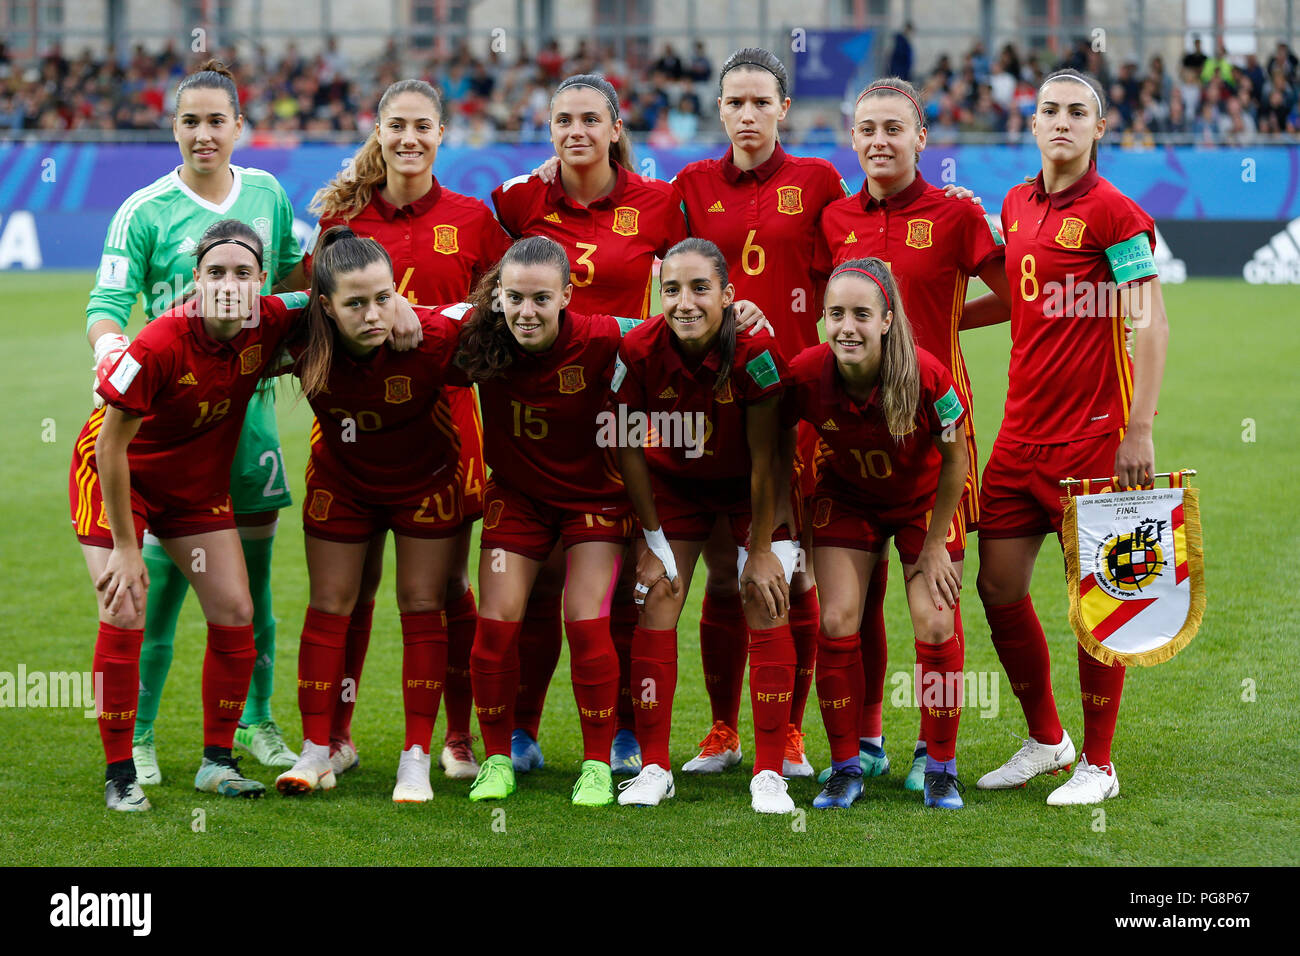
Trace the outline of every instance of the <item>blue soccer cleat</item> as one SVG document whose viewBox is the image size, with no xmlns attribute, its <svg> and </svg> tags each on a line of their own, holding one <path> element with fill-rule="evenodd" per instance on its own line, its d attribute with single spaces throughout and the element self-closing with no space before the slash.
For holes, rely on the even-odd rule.
<svg viewBox="0 0 1300 956">
<path fill-rule="evenodd" d="M 911 766 L 904 783 L 904 791 L 923 792 L 925 769 L 927 765 L 927 748 L 923 745 L 919 745 L 914 752 L 914 756 Z"/>
<path fill-rule="evenodd" d="M 515 773 L 527 773 L 535 769 L 542 769 L 545 765 L 544 757 L 537 741 L 523 729 L 516 729 L 512 732 L 511 743 L 511 759 Z"/>
<path fill-rule="evenodd" d="M 887 775 L 890 771 L 890 762 L 883 748 L 884 737 L 879 747 L 869 743 L 860 742 L 859 760 L 864 777 L 873 777 Z M 829 766 L 818 775 L 817 782 L 824 784 L 829 781 L 832 772 Z"/>
<path fill-rule="evenodd" d="M 832 808 L 847 809 L 863 795 L 862 774 L 843 771 L 833 772 L 826 782 L 825 787 L 814 799 L 813 806 L 819 809 L 828 809 Z"/>
<path fill-rule="evenodd" d="M 612 744 L 610 758 L 610 766 L 613 775 L 635 776 L 641 773 L 642 767 L 642 756 L 639 744 L 632 730 L 624 728 L 617 731 Z"/>
<path fill-rule="evenodd" d="M 924 776 L 924 804 L 928 807 L 946 809 L 959 809 L 965 806 L 959 791 L 964 790 L 957 777 L 944 771 L 927 771 Z"/>
</svg>

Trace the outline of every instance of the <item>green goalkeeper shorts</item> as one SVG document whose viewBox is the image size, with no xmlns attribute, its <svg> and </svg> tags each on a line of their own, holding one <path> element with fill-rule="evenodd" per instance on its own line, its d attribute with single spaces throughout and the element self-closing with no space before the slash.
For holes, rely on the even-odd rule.
<svg viewBox="0 0 1300 956">
<path fill-rule="evenodd" d="M 237 515 L 281 509 L 292 504 L 278 432 L 274 390 L 260 387 L 250 400 L 231 472 L 231 494 L 233 510 Z"/>
</svg>

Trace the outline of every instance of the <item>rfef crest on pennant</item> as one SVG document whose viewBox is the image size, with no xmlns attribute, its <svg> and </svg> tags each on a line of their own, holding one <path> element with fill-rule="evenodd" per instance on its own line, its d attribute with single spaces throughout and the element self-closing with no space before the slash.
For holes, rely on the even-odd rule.
<svg viewBox="0 0 1300 956">
<path fill-rule="evenodd" d="M 582 365 L 571 365 L 559 369 L 559 393 L 564 394 L 572 394 L 582 391 L 585 387 Z"/>
<path fill-rule="evenodd" d="M 782 186 L 777 189 L 777 212 L 783 214 L 794 215 L 804 212 L 801 197 L 802 192 L 801 187 L 793 186 Z"/>
<path fill-rule="evenodd" d="M 926 219 L 914 219 L 908 221 L 905 244 L 910 247 L 918 249 L 930 248 L 933 244 L 932 237 L 933 222 Z"/>
<path fill-rule="evenodd" d="M 638 224 L 639 212 L 635 207 L 619 206 L 614 211 L 614 221 L 612 227 L 612 231 L 617 234 L 630 237 L 638 234 Z"/>
<path fill-rule="evenodd" d="M 443 254 L 455 254 L 459 252 L 458 239 L 458 227 L 447 224 L 439 224 L 434 227 L 434 251 Z"/>
<path fill-rule="evenodd" d="M 393 404 L 402 404 L 412 399 L 411 377 L 404 375 L 398 375 L 385 378 L 385 402 Z"/>
<path fill-rule="evenodd" d="M 1081 247 L 1086 224 L 1083 220 L 1071 217 L 1063 220 L 1054 241 L 1067 248 L 1077 249 Z"/>
</svg>

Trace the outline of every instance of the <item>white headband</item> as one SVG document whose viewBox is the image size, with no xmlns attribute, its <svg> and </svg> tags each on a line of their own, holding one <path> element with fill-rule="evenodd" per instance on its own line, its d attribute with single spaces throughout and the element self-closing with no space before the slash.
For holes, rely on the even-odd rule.
<svg viewBox="0 0 1300 956">
<path fill-rule="evenodd" d="M 1062 74 L 1062 75 L 1051 77 L 1043 83 L 1044 88 L 1048 83 L 1063 80 L 1073 81 L 1085 86 L 1093 96 L 1098 108 L 1098 118 L 1104 118 L 1104 112 L 1098 95 L 1091 83 L 1081 77 L 1068 74 Z M 1040 87 L 1040 95 L 1042 87 Z"/>
</svg>

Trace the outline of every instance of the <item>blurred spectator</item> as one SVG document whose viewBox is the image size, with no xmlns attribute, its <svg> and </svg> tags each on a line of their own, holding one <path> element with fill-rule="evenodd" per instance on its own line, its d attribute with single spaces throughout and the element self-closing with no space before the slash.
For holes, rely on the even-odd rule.
<svg viewBox="0 0 1300 956">
<path fill-rule="evenodd" d="M 911 37 L 914 32 L 914 24 L 909 20 L 901 31 L 895 34 L 889 65 L 889 74 L 910 82 L 913 66 L 913 47 L 911 41 Z"/>
<path fill-rule="evenodd" d="M 694 84 L 706 84 L 711 80 L 713 72 L 712 64 L 707 54 L 704 42 L 697 39 L 694 44 L 694 50 L 689 67 L 687 69 L 687 76 Z"/>
<path fill-rule="evenodd" d="M 1200 76 L 1203 68 L 1208 58 L 1202 49 L 1202 42 L 1199 35 L 1193 34 L 1193 50 L 1185 55 L 1182 62 L 1183 68 L 1195 71 L 1196 76 Z"/>
<path fill-rule="evenodd" d="M 669 80 L 675 81 L 682 78 L 684 71 L 683 64 L 671 44 L 666 44 L 663 53 L 654 63 L 651 68 L 653 72 L 661 73 Z"/>
<path fill-rule="evenodd" d="M 1276 46 L 1274 54 L 1267 63 L 1267 71 L 1270 75 L 1279 68 L 1290 83 L 1296 82 L 1298 62 L 1297 57 L 1285 42 L 1279 41 Z"/>
<path fill-rule="evenodd" d="M 1231 84 L 1233 79 L 1232 66 L 1224 43 L 1220 41 L 1217 56 L 1206 60 L 1201 71 L 1201 83 L 1210 83 L 1216 76 L 1221 79 L 1227 84 Z"/>
</svg>

